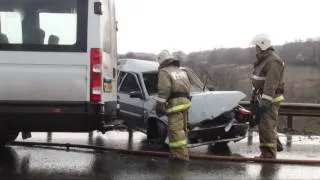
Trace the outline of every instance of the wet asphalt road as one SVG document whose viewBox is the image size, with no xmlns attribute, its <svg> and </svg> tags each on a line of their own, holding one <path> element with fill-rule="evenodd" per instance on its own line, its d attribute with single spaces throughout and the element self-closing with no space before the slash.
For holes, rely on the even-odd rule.
<svg viewBox="0 0 320 180">
<path fill-rule="evenodd" d="M 228 162 L 192 160 L 188 165 L 175 164 L 169 161 L 165 158 L 133 156 L 93 150 L 79 149 L 72 148 L 69 152 L 62 148 L 45 148 L 12 146 L 0 150 L 0 179 L 87 179 L 199 179 L 203 180 L 208 179 L 310 179 L 320 179 L 319 165 L 310 166 L 294 165 L 247 163 L 234 163 Z M 51 137 L 46 133 L 33 133 L 33 137 L 27 141 L 44 142 L 50 142 L 94 145 L 119 148 L 142 149 L 147 146 L 143 142 L 145 135 L 141 133 L 134 133 L 130 135 L 126 132 L 120 132 L 112 131 L 105 134 L 95 133 L 91 134 L 85 133 L 53 133 Z M 280 135 L 280 140 L 287 145 L 284 152 L 279 153 L 279 158 L 294 159 L 315 159 L 320 160 L 320 137 L 293 136 L 287 137 L 284 135 Z M 199 147 L 190 150 L 197 153 L 245 156 L 251 157 L 259 154 L 257 141 L 259 137 L 254 133 L 251 140 L 245 139 L 239 142 L 229 144 L 230 149 L 210 149 L 209 152 L 207 147 Z"/>
</svg>

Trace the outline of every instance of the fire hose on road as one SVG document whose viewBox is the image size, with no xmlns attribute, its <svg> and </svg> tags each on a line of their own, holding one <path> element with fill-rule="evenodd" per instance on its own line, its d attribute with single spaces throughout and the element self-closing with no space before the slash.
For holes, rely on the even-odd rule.
<svg viewBox="0 0 320 180">
<path fill-rule="evenodd" d="M 137 150 L 119 149 L 113 148 L 109 148 L 100 146 L 86 145 L 79 144 L 61 143 L 51 143 L 31 142 L 27 142 L 17 141 L 10 144 L 15 146 L 46 147 L 62 147 L 68 150 L 71 148 L 75 148 L 90 149 L 104 151 L 112 152 L 120 154 L 134 155 L 143 156 L 147 156 L 168 157 L 170 153 L 161 151 Z M 285 164 L 310 165 L 320 165 L 320 160 L 309 160 L 287 159 L 266 159 L 256 158 L 237 156 L 226 156 L 210 155 L 206 155 L 198 153 L 192 153 L 191 151 L 190 156 L 191 159 L 200 160 L 219 161 L 242 162 L 264 163 Z M 292 129 L 292 117 L 295 116 L 316 117 L 320 117 L 320 105 L 318 104 L 284 103 L 280 109 L 280 115 L 288 116 L 288 129 Z M 242 102 L 241 105 L 247 108 L 249 107 L 249 102 Z"/>
<path fill-rule="evenodd" d="M 138 150 L 118 149 L 99 146 L 85 145 L 78 144 L 60 143 L 53 143 L 31 142 L 26 142 L 16 141 L 10 145 L 18 146 L 41 147 L 65 147 L 67 151 L 71 148 L 80 148 L 97 150 L 104 151 L 112 152 L 120 154 L 144 156 L 169 157 L 169 153 L 167 152 L 154 151 Z M 310 165 L 320 165 L 320 160 L 307 160 L 285 159 L 269 159 L 255 158 L 236 156 L 224 156 L 210 155 L 206 155 L 195 153 L 190 153 L 190 159 L 200 160 L 219 161 L 243 162 L 265 163 L 284 164 Z"/>
</svg>

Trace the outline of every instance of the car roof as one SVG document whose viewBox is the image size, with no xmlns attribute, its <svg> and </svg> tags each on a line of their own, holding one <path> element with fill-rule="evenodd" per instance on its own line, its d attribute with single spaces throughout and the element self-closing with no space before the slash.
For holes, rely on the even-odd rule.
<svg viewBox="0 0 320 180">
<path fill-rule="evenodd" d="M 119 59 L 118 64 L 118 68 L 120 71 L 131 72 L 139 73 L 150 72 L 156 72 L 158 71 L 159 63 L 154 61 L 143 60 L 137 59 Z"/>
</svg>

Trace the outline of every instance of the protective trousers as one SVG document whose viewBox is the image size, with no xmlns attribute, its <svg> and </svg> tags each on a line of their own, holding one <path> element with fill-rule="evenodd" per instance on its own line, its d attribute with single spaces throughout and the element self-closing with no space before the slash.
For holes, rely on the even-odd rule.
<svg viewBox="0 0 320 180">
<path fill-rule="evenodd" d="M 277 150 L 277 146 L 282 146 L 278 138 L 277 133 L 277 126 L 278 116 L 280 105 L 279 101 L 274 103 L 272 103 L 265 113 L 262 115 L 259 124 L 259 132 L 260 144 L 261 156 L 263 157 L 276 158 Z"/>
<path fill-rule="evenodd" d="M 189 160 L 189 156 L 187 146 L 187 111 L 183 111 L 183 112 L 172 113 L 168 115 L 168 130 L 169 144 L 170 152 L 172 157 L 184 160 Z"/>
</svg>

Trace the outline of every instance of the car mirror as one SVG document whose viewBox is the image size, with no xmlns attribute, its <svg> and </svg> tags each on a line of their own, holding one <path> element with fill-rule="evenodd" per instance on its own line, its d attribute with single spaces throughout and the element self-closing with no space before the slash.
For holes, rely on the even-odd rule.
<svg viewBox="0 0 320 180">
<path fill-rule="evenodd" d="M 139 91 L 134 91 L 129 93 L 130 98 L 141 98 L 142 100 L 143 96 L 142 93 Z"/>
</svg>

